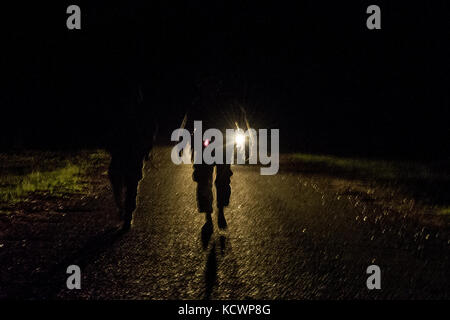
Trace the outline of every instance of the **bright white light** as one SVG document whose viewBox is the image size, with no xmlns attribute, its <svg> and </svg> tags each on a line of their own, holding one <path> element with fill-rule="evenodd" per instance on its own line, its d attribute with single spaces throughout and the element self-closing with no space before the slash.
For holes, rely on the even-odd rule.
<svg viewBox="0 0 450 320">
<path fill-rule="evenodd" d="M 237 146 L 242 148 L 243 147 L 245 146 L 245 135 L 241 133 L 236 133 L 235 138 L 235 142 Z"/>
</svg>

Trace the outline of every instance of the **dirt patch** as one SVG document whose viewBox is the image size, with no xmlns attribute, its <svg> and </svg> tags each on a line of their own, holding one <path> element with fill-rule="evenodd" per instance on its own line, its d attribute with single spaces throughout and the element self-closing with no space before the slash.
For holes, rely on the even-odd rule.
<svg viewBox="0 0 450 320">
<path fill-rule="evenodd" d="M 51 278 L 55 266 L 67 261 L 91 239 L 116 227 L 119 221 L 107 173 L 110 158 L 106 152 L 99 150 L 68 153 L 27 152 L 26 154 L 2 155 L 2 180 L 3 196 L 0 205 L 0 258 L 2 265 L 0 272 L 0 298 L 9 297 L 39 297 L 40 293 L 36 294 L 41 282 Z M 23 189 L 23 182 L 31 176 L 35 179 L 28 182 L 34 185 Z M 52 188 L 44 189 L 44 184 L 50 184 Z M 10 192 L 10 196 L 4 196 L 5 192 Z M 53 183 L 51 179 L 59 180 Z M 16 185 L 11 185 L 12 180 Z M 72 168 L 68 172 L 67 167 Z"/>
</svg>

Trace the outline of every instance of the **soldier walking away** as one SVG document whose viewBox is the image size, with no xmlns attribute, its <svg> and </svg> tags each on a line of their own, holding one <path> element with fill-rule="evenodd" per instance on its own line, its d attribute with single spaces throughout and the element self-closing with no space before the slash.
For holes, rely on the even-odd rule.
<svg viewBox="0 0 450 320">
<path fill-rule="evenodd" d="M 213 179 L 215 170 L 215 177 L 214 184 L 216 188 L 217 223 L 220 229 L 227 229 L 227 222 L 224 213 L 224 208 L 229 205 L 231 193 L 231 177 L 233 173 L 231 169 L 231 165 L 224 162 L 223 160 L 223 164 L 194 164 L 193 179 L 197 184 L 196 194 L 198 211 L 205 214 L 205 223 L 202 228 L 202 243 L 206 246 L 213 232 L 212 211 L 213 213 Z M 202 80 L 197 86 L 198 96 L 187 113 L 189 128 L 193 133 L 193 123 L 197 120 L 201 120 L 204 129 L 215 128 L 223 131 L 227 128 L 232 128 L 235 123 L 235 117 L 239 118 L 241 114 L 232 110 L 232 104 L 224 93 L 221 80 L 214 77 L 209 77 Z M 207 146 L 209 141 L 203 141 L 203 147 Z M 227 142 L 224 140 L 224 150 Z M 223 153 L 225 156 L 225 149 Z"/>
<path fill-rule="evenodd" d="M 132 224 L 133 211 L 136 209 L 136 201 L 138 184 L 142 177 L 143 162 L 148 159 L 148 155 L 152 148 L 155 130 L 155 123 L 148 106 L 143 103 L 143 96 L 139 87 L 136 93 L 132 94 L 133 98 L 127 105 L 127 108 L 116 113 L 112 121 L 112 128 L 107 143 L 107 149 L 110 153 L 111 157 L 108 173 L 112 187 L 115 201 L 119 210 L 120 217 L 123 222 L 123 231 L 129 230 Z"/>
</svg>

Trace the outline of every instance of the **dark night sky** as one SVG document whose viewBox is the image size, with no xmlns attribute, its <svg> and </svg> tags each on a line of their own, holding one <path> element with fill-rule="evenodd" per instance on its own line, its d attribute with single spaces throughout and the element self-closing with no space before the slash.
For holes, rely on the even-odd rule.
<svg viewBox="0 0 450 320">
<path fill-rule="evenodd" d="M 66 6 L 76 3 L 63 2 L 52 6 L 40 3 L 2 10 L 2 46 L 1 65 L 5 83 L 1 94 L 2 118 L 2 147 L 9 147 L 22 140 L 25 145 L 36 146 L 55 145 L 61 147 L 95 145 L 101 133 L 108 130 L 112 118 L 124 115 L 137 86 L 142 86 L 146 117 L 156 118 L 162 128 L 161 135 L 165 136 L 180 123 L 186 106 L 193 99 L 194 85 L 201 77 L 212 76 L 225 79 L 230 91 L 237 95 L 245 82 L 252 93 L 247 106 L 257 126 L 279 127 L 284 147 L 310 151 L 352 153 L 439 157 L 449 154 L 449 108 L 450 6 L 446 0 L 435 1 L 328 1 L 301 1 L 264 3 L 260 1 L 186 1 L 182 2 L 150 1 L 134 4 L 130 1 L 120 7 L 107 2 L 77 1 L 82 11 L 82 31 L 69 31 L 66 27 Z M 365 11 L 369 4 L 379 4 L 382 12 L 382 30 L 370 31 L 365 27 L 367 15 Z"/>
</svg>

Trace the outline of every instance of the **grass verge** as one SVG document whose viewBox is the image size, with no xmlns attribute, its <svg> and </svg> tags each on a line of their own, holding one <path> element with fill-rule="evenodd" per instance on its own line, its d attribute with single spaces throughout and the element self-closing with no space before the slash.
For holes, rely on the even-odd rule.
<svg viewBox="0 0 450 320">
<path fill-rule="evenodd" d="M 38 196 L 49 198 L 60 198 L 77 196 L 81 196 L 89 193 L 89 174 L 95 171 L 97 167 L 107 159 L 107 155 L 104 151 L 97 150 L 93 151 L 82 151 L 74 153 L 31 151 L 19 154 L 0 154 L 1 167 L 0 168 L 0 202 L 5 206 L 13 206 L 29 200 Z"/>
<path fill-rule="evenodd" d="M 449 161 L 420 162 L 416 161 L 380 160 L 353 158 L 347 158 L 328 155 L 316 155 L 310 154 L 296 153 L 289 156 L 296 169 L 306 172 L 310 172 L 323 174 L 355 180 L 362 180 L 369 183 L 374 183 L 397 188 L 423 203 L 438 207 L 441 214 L 449 214 L 450 202 L 450 165 Z"/>
</svg>

